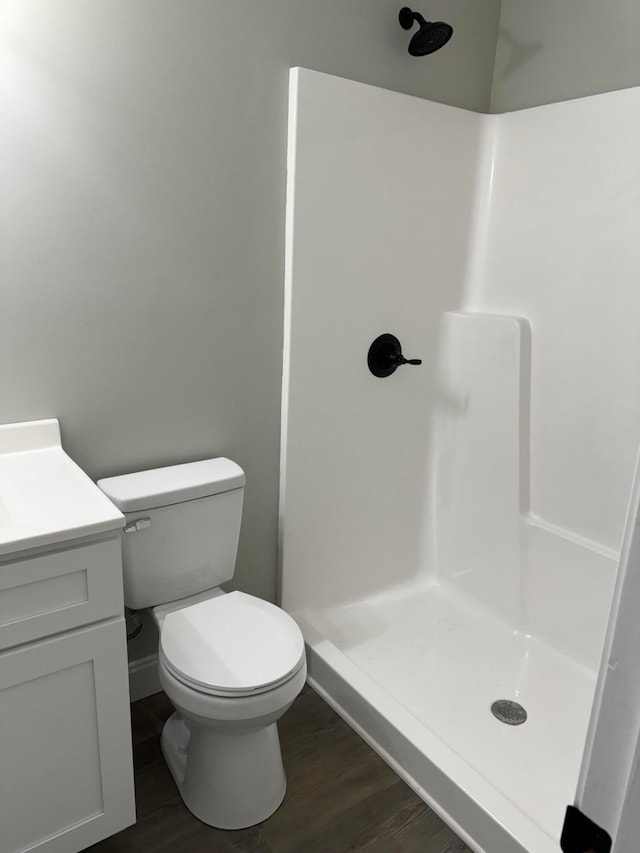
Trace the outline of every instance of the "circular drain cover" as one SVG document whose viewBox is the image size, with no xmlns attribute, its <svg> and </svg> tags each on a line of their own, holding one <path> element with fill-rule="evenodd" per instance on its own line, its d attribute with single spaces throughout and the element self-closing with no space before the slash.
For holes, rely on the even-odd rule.
<svg viewBox="0 0 640 853">
<path fill-rule="evenodd" d="M 516 726 L 524 723 L 527 719 L 527 713 L 523 706 L 512 700 L 503 699 L 495 701 L 491 706 L 491 712 L 499 721 L 508 725 Z"/>
</svg>

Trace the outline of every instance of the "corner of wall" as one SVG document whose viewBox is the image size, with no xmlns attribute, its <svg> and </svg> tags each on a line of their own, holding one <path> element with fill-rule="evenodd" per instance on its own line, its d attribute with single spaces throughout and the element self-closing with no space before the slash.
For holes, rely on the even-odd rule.
<svg viewBox="0 0 640 853">
<path fill-rule="evenodd" d="M 500 0 L 497 24 L 495 32 L 494 55 L 494 61 L 493 66 L 488 109 L 488 112 L 492 114 L 495 112 L 495 98 L 496 76 L 496 69 L 500 58 L 499 43 L 499 39 L 502 20 L 503 8 L 503 0 Z"/>
</svg>

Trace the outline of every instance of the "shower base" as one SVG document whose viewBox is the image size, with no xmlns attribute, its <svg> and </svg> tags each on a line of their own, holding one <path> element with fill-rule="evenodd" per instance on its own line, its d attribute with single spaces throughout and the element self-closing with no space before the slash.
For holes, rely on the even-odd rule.
<svg viewBox="0 0 640 853">
<path fill-rule="evenodd" d="M 473 849 L 482 853 L 557 853 L 566 806 L 573 803 L 595 684 L 595 674 L 537 639 L 523 635 L 447 586 L 414 582 L 373 597 L 322 610 L 307 610 L 295 614 L 307 637 L 309 674 L 311 684 Z M 527 721 L 520 726 L 503 725 L 491 713 L 492 702 L 501 699 L 515 700 L 527 710 Z"/>
</svg>

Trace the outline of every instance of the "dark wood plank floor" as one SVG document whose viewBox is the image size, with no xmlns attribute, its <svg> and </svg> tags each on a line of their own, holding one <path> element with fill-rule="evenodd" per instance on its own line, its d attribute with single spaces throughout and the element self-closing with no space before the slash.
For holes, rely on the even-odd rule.
<svg viewBox="0 0 640 853">
<path fill-rule="evenodd" d="M 232 832 L 213 829 L 195 819 L 183 804 L 159 750 L 159 736 L 163 723 L 173 710 L 162 693 L 132 705 L 135 773 L 138 820 L 134 826 L 90 848 L 93 853 L 264 853 L 448 853 L 472 852 L 308 686 L 279 724 L 288 788 L 284 803 L 272 817 L 254 828 Z"/>
</svg>

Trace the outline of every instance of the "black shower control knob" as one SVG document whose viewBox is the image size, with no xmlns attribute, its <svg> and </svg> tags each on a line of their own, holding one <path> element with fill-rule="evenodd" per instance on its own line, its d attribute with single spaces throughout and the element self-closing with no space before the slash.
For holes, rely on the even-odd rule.
<svg viewBox="0 0 640 853">
<path fill-rule="evenodd" d="M 367 364 L 372 374 L 377 377 L 384 378 L 393 374 L 398 367 L 406 364 L 413 365 L 418 365 L 422 364 L 422 359 L 406 359 L 403 354 L 401 344 L 396 336 L 386 333 L 377 337 L 370 346 L 367 357 Z"/>
</svg>

